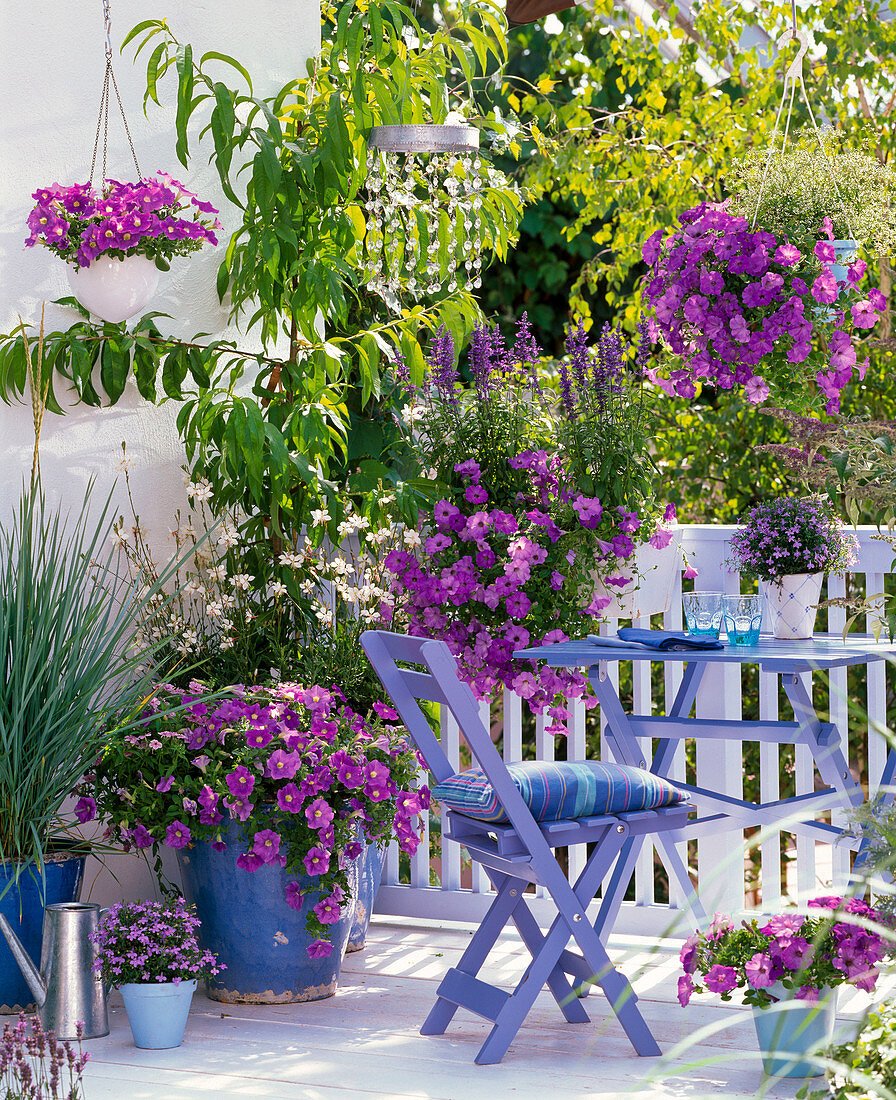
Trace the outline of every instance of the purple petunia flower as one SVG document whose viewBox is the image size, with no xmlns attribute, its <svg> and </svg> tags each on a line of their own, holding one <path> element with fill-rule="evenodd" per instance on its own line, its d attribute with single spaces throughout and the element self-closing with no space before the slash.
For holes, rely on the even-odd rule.
<svg viewBox="0 0 896 1100">
<path fill-rule="evenodd" d="M 249 796 L 252 792 L 255 785 L 255 779 L 244 765 L 239 765 L 236 769 L 225 777 L 225 781 L 228 788 L 232 795 L 236 799 L 243 799 Z"/>
<path fill-rule="evenodd" d="M 287 904 L 293 909 L 299 911 L 302 907 L 304 899 L 300 885 L 297 881 L 289 881 L 285 888 L 285 895 Z"/>
<path fill-rule="evenodd" d="M 165 843 L 168 847 L 175 849 L 182 849 L 188 846 L 191 840 L 191 834 L 190 830 L 186 825 L 179 821 L 175 821 L 169 825 L 166 832 Z"/>
<path fill-rule="evenodd" d="M 74 814 L 79 823 L 84 824 L 94 819 L 97 814 L 96 800 L 89 796 L 81 796 L 74 808 Z"/>
<path fill-rule="evenodd" d="M 258 830 L 253 839 L 252 854 L 256 856 L 265 864 L 270 864 L 277 861 L 279 854 L 281 839 L 280 835 L 272 830 Z"/>
<path fill-rule="evenodd" d="M 333 945 L 325 940 L 317 939 L 310 944 L 307 949 L 307 953 L 308 957 L 313 959 L 322 958 L 327 958 L 333 953 Z"/>
</svg>

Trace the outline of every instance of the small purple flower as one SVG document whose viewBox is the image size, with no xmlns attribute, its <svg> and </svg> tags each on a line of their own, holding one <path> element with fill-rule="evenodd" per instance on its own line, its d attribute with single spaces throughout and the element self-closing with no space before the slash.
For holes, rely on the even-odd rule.
<svg viewBox="0 0 896 1100">
<path fill-rule="evenodd" d="M 766 953 L 755 953 L 745 965 L 745 972 L 748 983 L 754 988 L 766 988 L 773 984 L 772 971 L 772 958 Z"/>
<path fill-rule="evenodd" d="M 156 785 L 155 790 L 162 793 L 167 793 L 171 788 L 174 782 L 174 776 L 168 776 L 161 779 Z"/>
<path fill-rule="evenodd" d="M 278 860 L 281 840 L 280 835 L 272 830 L 268 829 L 258 831 L 253 838 L 252 854 L 258 857 L 265 864 L 270 864 Z"/>
<path fill-rule="evenodd" d="M 333 953 L 333 947 L 331 943 L 321 939 L 317 939 L 310 944 L 307 949 L 308 957 L 314 959 L 323 958 L 327 958 Z"/>
<path fill-rule="evenodd" d="M 134 846 L 138 848 L 147 848 L 153 846 L 154 840 L 152 836 L 142 824 L 137 824 L 133 829 L 131 833 L 130 839 Z"/>
<path fill-rule="evenodd" d="M 678 999 L 682 1007 L 687 1006 L 690 1000 L 694 990 L 694 985 L 690 975 L 686 974 L 678 977 L 677 990 Z"/>
<path fill-rule="evenodd" d="M 704 979 L 706 987 L 713 992 L 727 992 L 736 987 L 737 983 L 737 973 L 735 968 L 716 964 L 709 970 Z"/>
<path fill-rule="evenodd" d="M 304 899 L 300 885 L 297 881 L 291 881 L 286 884 L 285 895 L 287 904 L 293 909 L 299 911 L 302 907 Z"/>
<path fill-rule="evenodd" d="M 191 834 L 190 830 L 186 825 L 179 821 L 175 821 L 167 827 L 165 843 L 168 847 L 175 849 L 183 849 L 189 845 L 191 838 Z"/>
<path fill-rule="evenodd" d="M 94 819 L 97 813 L 96 802 L 91 796 L 82 796 L 78 801 L 74 809 L 74 814 L 79 823 L 84 824 Z"/>
<path fill-rule="evenodd" d="M 488 493 L 479 485 L 474 484 L 467 487 L 464 493 L 464 497 L 469 503 L 476 504 L 480 504 L 485 503 L 488 499 Z"/>
<path fill-rule="evenodd" d="M 319 830 L 327 828 L 332 822 L 335 816 L 334 811 L 324 798 L 317 798 L 305 808 L 305 816 L 309 826 L 313 829 Z"/>
<path fill-rule="evenodd" d="M 341 913 L 341 908 L 334 897 L 330 896 L 322 900 L 313 907 L 315 914 L 323 924 L 333 924 L 339 920 Z"/>
<path fill-rule="evenodd" d="M 306 870 L 309 875 L 319 875 L 326 874 L 329 869 L 331 852 L 319 846 L 312 846 L 306 854 L 303 861 Z"/>
<path fill-rule="evenodd" d="M 255 785 L 255 779 L 244 765 L 239 765 L 236 769 L 225 777 L 226 784 L 232 796 L 236 799 L 244 799 L 251 794 Z"/>
<path fill-rule="evenodd" d="M 281 787 L 277 792 L 276 801 L 279 808 L 285 812 L 296 813 L 300 812 L 303 800 L 298 787 L 295 783 L 290 782 Z"/>
</svg>

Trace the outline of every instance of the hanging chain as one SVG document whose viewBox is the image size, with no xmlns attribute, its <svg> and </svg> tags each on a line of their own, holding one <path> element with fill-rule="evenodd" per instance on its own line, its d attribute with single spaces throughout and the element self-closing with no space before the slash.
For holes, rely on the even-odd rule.
<svg viewBox="0 0 896 1100">
<path fill-rule="evenodd" d="M 795 58 L 791 63 L 785 75 L 783 94 L 777 113 L 756 205 L 751 224 L 751 231 L 755 228 L 764 191 L 775 149 L 775 141 L 779 130 L 780 120 L 790 87 L 788 110 L 782 139 L 781 160 L 783 166 L 797 88 L 799 86 L 816 137 L 823 156 L 849 232 L 853 236 L 846 204 L 837 181 L 835 172 L 817 124 L 804 82 L 803 62 L 809 48 L 808 38 L 798 27 L 797 21 L 796 0 L 791 0 L 793 27 L 784 33 L 775 45 L 780 49 L 794 39 L 798 44 L 799 49 Z"/>
<path fill-rule="evenodd" d="M 100 180 L 101 191 L 106 178 L 110 96 L 110 89 L 114 92 L 137 175 L 137 180 L 141 179 L 142 175 L 129 129 L 121 97 L 114 72 L 112 60 L 113 54 L 111 35 L 111 15 L 110 0 L 103 0 L 103 6 L 105 37 L 105 71 L 100 104 L 96 135 L 91 164 L 89 182 L 93 183 L 97 156 L 99 149 L 101 130 L 103 135 L 102 154 L 102 174 Z"/>
</svg>

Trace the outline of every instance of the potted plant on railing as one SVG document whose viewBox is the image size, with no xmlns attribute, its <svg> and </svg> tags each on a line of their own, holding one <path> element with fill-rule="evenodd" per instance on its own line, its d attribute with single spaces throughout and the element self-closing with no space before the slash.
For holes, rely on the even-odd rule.
<svg viewBox="0 0 896 1100">
<path fill-rule="evenodd" d="M 428 789 L 417 789 L 418 761 L 399 727 L 382 722 L 368 723 L 326 689 L 281 683 L 273 687 L 238 688 L 231 698 L 214 703 L 197 683 L 188 693 L 162 689 L 157 699 L 163 706 L 181 702 L 187 710 L 174 722 L 154 717 L 151 703 L 140 732 L 110 740 L 94 770 L 94 796 L 99 813 L 109 819 L 114 837 L 135 848 L 176 850 L 186 893 L 202 920 L 202 941 L 228 969 L 223 979 L 209 981 L 209 996 L 226 1002 L 279 1003 L 317 999 L 334 994 L 351 923 L 356 859 L 367 842 L 384 843 L 393 833 L 404 850 L 412 853 L 419 843 L 413 820 L 428 803 Z"/>
<path fill-rule="evenodd" d="M 873 328 L 887 301 L 878 288 L 864 296 L 857 290 L 866 266 L 862 260 L 850 266 L 845 298 L 833 274 L 822 267 L 829 255 L 830 242 L 820 242 L 807 251 L 765 229 L 751 229 L 747 219 L 705 203 L 679 216 L 680 227 L 666 238 L 659 229 L 646 242 L 642 253 L 650 268 L 645 286 L 646 298 L 653 310 L 653 323 L 667 350 L 663 367 L 649 371 L 649 377 L 669 393 L 692 399 L 699 383 L 726 389 L 741 387 L 749 403 L 760 404 L 768 398 L 795 411 L 838 411 L 842 391 L 855 373 L 864 374 L 857 338 Z"/>
<path fill-rule="evenodd" d="M 172 257 L 187 255 L 208 243 L 216 245 L 220 223 L 212 217 L 218 211 L 161 170 L 159 180 L 141 179 L 134 183 L 106 179 L 98 192 L 89 182 L 66 187 L 57 183 L 34 192 L 35 205 L 28 218 L 30 233 L 25 246 L 43 244 L 66 263 L 70 287 L 78 301 L 94 315 L 111 322 L 120 322 L 140 312 L 155 292 L 160 271 L 168 270 Z"/>
<path fill-rule="evenodd" d="M 640 384 L 639 363 L 623 365 L 621 346 L 615 337 L 602 340 L 595 355 L 587 350 L 581 332 L 570 338 L 571 359 L 557 366 L 559 397 L 549 394 L 550 370 L 539 369 L 540 353 L 522 320 L 514 347 L 508 350 L 499 332 L 482 327 L 475 330 L 469 353 L 473 389 L 460 388 L 452 340 L 444 332 L 435 340 L 423 392 L 410 388 L 404 417 L 412 426 L 422 453 L 430 456 L 444 490 L 419 536 L 419 546 L 393 551 L 387 558 L 398 597 L 407 604 L 410 633 L 446 639 L 465 678 L 480 698 L 489 697 L 499 684 L 524 696 L 535 713 L 547 711 L 557 724 L 567 716 L 566 706 L 554 697 L 581 698 L 587 679 L 576 671 L 533 667 L 512 657 L 514 649 L 587 631 L 590 622 L 612 602 L 606 586 L 629 587 L 632 578 L 622 570 L 640 543 L 668 544 L 672 537 L 662 523 L 673 514 L 655 503 L 644 427 L 649 411 L 632 393 Z M 605 588 L 596 594 L 596 578 Z"/>
<path fill-rule="evenodd" d="M 90 936 L 95 946 L 95 969 L 103 982 L 119 988 L 123 998 L 135 1045 L 146 1049 L 166 1049 L 181 1046 L 192 999 L 199 980 L 219 973 L 221 969 L 213 954 L 200 946 L 197 935 L 200 922 L 179 897 L 165 902 L 138 901 L 114 905 L 103 912 L 96 932 Z"/>
<path fill-rule="evenodd" d="M 812 637 L 824 572 L 841 573 L 857 560 L 857 541 L 855 535 L 846 531 L 836 516 L 829 501 L 822 497 L 784 498 L 758 503 L 742 520 L 743 526 L 730 537 L 729 568 L 750 579 L 759 579 L 764 583 L 766 602 L 773 634 L 776 638 L 799 639 Z"/>
<path fill-rule="evenodd" d="M 736 928 L 728 917 L 717 914 L 707 932 L 697 932 L 685 941 L 680 957 L 685 972 L 678 980 L 679 1002 L 685 1007 L 694 993 L 715 992 L 728 1002 L 734 989 L 744 989 L 744 1000 L 751 1005 L 766 1073 L 778 1076 L 813 1076 L 823 1071 L 805 1057 L 831 1040 L 836 1012 L 836 988 L 846 982 L 870 993 L 875 987 L 879 964 L 886 952 L 886 939 L 872 928 L 878 917 L 875 910 L 856 898 L 818 897 L 807 902 L 808 914 L 786 913 L 764 920 L 750 919 Z"/>
</svg>

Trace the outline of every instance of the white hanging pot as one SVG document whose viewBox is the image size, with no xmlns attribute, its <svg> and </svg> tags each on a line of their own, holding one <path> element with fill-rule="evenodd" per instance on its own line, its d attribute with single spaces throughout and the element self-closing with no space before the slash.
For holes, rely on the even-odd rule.
<svg viewBox="0 0 896 1100">
<path fill-rule="evenodd" d="M 131 255 L 123 259 L 107 256 L 100 256 L 94 259 L 88 267 L 78 268 L 67 265 L 68 281 L 74 296 L 92 314 L 108 322 L 119 323 L 141 312 L 156 292 L 160 273 L 154 260 L 142 255 Z"/>
<path fill-rule="evenodd" d="M 824 572 L 784 575 L 779 583 L 764 582 L 768 621 L 767 625 L 771 626 L 774 637 L 785 639 L 803 639 L 812 637 Z"/>
<path fill-rule="evenodd" d="M 629 583 L 624 587 L 605 585 L 595 577 L 594 596 L 610 596 L 610 604 L 599 613 L 601 617 L 632 619 L 665 612 L 671 608 L 676 589 L 676 583 L 682 567 L 682 558 L 677 529 L 673 529 L 673 539 L 664 549 L 657 549 L 648 543 L 639 545 L 630 558 L 619 561 L 611 575 L 629 578 Z"/>
</svg>

